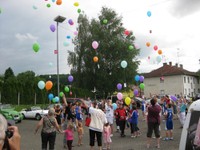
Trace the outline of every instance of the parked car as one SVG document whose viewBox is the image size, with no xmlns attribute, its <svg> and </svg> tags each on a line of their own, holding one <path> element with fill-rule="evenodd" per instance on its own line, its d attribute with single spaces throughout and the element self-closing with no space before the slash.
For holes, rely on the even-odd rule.
<svg viewBox="0 0 200 150">
<path fill-rule="evenodd" d="M 21 122 L 23 119 L 23 115 L 19 112 L 14 110 L 14 108 L 9 104 L 0 104 L 0 114 L 1 114 L 8 120 L 13 120 L 16 122 L 14 123 Z"/>
<path fill-rule="evenodd" d="M 24 117 L 24 118 L 33 119 L 40 120 L 43 116 L 48 114 L 48 110 L 42 109 L 38 106 L 34 106 L 26 109 L 22 109 L 22 111 L 20 111 Z"/>
<path fill-rule="evenodd" d="M 195 101 L 199 99 L 200 99 L 200 93 L 197 93 L 194 98 Z"/>
</svg>

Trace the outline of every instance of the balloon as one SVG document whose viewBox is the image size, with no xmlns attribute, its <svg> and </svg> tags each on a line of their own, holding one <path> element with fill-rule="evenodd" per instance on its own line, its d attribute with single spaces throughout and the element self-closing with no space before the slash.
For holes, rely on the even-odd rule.
<svg viewBox="0 0 200 150">
<path fill-rule="evenodd" d="M 123 96 L 123 94 L 119 92 L 118 94 L 117 92 L 117 96 L 118 100 L 122 100 Z"/>
<path fill-rule="evenodd" d="M 69 87 L 67 86 L 65 86 L 64 90 L 66 91 L 64 92 L 69 92 Z"/>
<path fill-rule="evenodd" d="M 136 89 L 134 89 L 134 95 L 137 96 L 138 94 L 138 90 Z"/>
<path fill-rule="evenodd" d="M 57 5 L 61 5 L 62 4 L 62 0 L 57 0 L 56 3 Z"/>
<path fill-rule="evenodd" d="M 39 81 L 38 84 L 39 89 L 42 89 L 40 90 L 44 89 L 45 85 L 45 82 L 43 81 Z"/>
<path fill-rule="evenodd" d="M 37 8 L 34 4 L 33 7 L 32 5 L 33 9 L 35 9 L 36 11 Z M 0 12 L 1 14 L 1 9 Z"/>
<path fill-rule="evenodd" d="M 48 99 L 51 101 L 53 98 L 54 96 L 51 92 L 48 96 Z"/>
<path fill-rule="evenodd" d="M 54 97 L 52 100 L 53 103 L 56 103 L 56 99 Z"/>
<path fill-rule="evenodd" d="M 53 65 L 53 63 L 51 62 L 49 62 L 49 66 L 52 67 Z"/>
<path fill-rule="evenodd" d="M 53 33 L 56 29 L 55 25 L 51 24 L 53 25 L 50 25 L 50 29 Z"/>
<path fill-rule="evenodd" d="M 37 52 L 39 51 L 40 47 L 41 46 L 37 43 L 34 43 L 33 46 L 32 46 L 34 51 Z"/>
<path fill-rule="evenodd" d="M 55 2 L 55 0 L 52 0 L 52 2 Z"/>
<path fill-rule="evenodd" d="M 120 90 L 122 89 L 122 84 L 120 83 L 117 84 L 117 89 Z"/>
<path fill-rule="evenodd" d="M 150 17 L 151 17 L 151 11 L 147 11 L 147 16 Z"/>
<path fill-rule="evenodd" d="M 71 44 L 67 41 L 64 41 L 63 44 L 65 46 L 69 46 Z"/>
<path fill-rule="evenodd" d="M 160 63 L 162 59 L 161 56 L 157 56 L 156 59 L 157 62 Z"/>
<path fill-rule="evenodd" d="M 92 43 L 92 47 L 95 49 L 97 49 L 99 45 L 97 41 L 93 41 Z"/>
<path fill-rule="evenodd" d="M 162 50 L 158 50 L 158 54 L 161 55 L 162 54 Z"/>
<path fill-rule="evenodd" d="M 62 92 L 60 92 L 59 95 L 61 97 L 63 97 L 64 93 Z"/>
<path fill-rule="evenodd" d="M 69 19 L 68 22 L 70 25 L 73 25 L 74 23 L 72 19 Z"/>
<path fill-rule="evenodd" d="M 45 85 L 46 90 L 50 90 L 53 86 L 53 85 L 52 81 L 47 81 Z"/>
<path fill-rule="evenodd" d="M 80 13 L 81 13 L 81 9 L 78 9 L 77 12 Z"/>
<path fill-rule="evenodd" d="M 149 33 L 152 33 L 152 30 L 149 30 Z"/>
<path fill-rule="evenodd" d="M 139 82 L 138 81 L 140 80 L 140 76 L 138 75 L 135 76 L 135 81 Z"/>
<path fill-rule="evenodd" d="M 80 3 L 76 2 L 75 1 L 74 6 L 78 7 L 80 5 L 78 4 Z"/>
<path fill-rule="evenodd" d="M 74 35 L 78 35 L 78 31 L 74 31 Z"/>
<path fill-rule="evenodd" d="M 107 24 L 108 20 L 106 19 L 104 19 L 103 22 L 105 24 Z"/>
<path fill-rule="evenodd" d="M 116 110 L 117 108 L 117 104 L 115 103 L 112 104 L 113 110 Z"/>
<path fill-rule="evenodd" d="M 125 30 L 124 33 L 127 37 L 130 33 L 130 31 L 129 30 Z"/>
<path fill-rule="evenodd" d="M 156 45 L 153 47 L 155 51 L 158 49 L 158 46 Z"/>
<path fill-rule="evenodd" d="M 144 76 L 140 76 L 139 80 L 141 81 L 139 82 L 143 82 L 144 80 Z"/>
<path fill-rule="evenodd" d="M 73 78 L 74 79 L 72 75 L 70 75 L 69 74 L 68 79 L 69 82 L 73 82 Z"/>
<path fill-rule="evenodd" d="M 126 97 L 125 100 L 126 105 L 130 105 L 131 101 L 130 97 Z"/>
<path fill-rule="evenodd" d="M 145 86 L 144 83 L 140 83 L 139 88 L 140 86 L 141 91 L 142 89 L 143 91 Z"/>
<path fill-rule="evenodd" d="M 121 63 L 121 67 L 124 68 L 126 68 L 127 67 L 127 63 L 124 59 Z"/>
<path fill-rule="evenodd" d="M 55 98 L 55 102 L 59 102 L 59 97 L 57 95 Z"/>
<path fill-rule="evenodd" d="M 52 6 L 49 4 L 45 5 L 49 8 Z"/>
<path fill-rule="evenodd" d="M 94 58 L 93 56 L 93 61 L 96 62 L 98 62 L 98 57 L 96 55 Z"/>
<path fill-rule="evenodd" d="M 71 97 L 73 93 L 70 91 L 70 95 Z"/>
<path fill-rule="evenodd" d="M 147 42 L 146 45 L 148 47 L 150 47 L 151 43 L 150 45 L 150 42 Z"/>
<path fill-rule="evenodd" d="M 173 101 L 177 101 L 177 97 L 172 95 L 170 97 Z"/>
<path fill-rule="evenodd" d="M 134 47 L 131 45 L 129 45 L 129 50 L 133 50 Z"/>
<path fill-rule="evenodd" d="M 66 38 L 69 39 L 72 37 L 69 35 L 67 35 Z"/>
</svg>

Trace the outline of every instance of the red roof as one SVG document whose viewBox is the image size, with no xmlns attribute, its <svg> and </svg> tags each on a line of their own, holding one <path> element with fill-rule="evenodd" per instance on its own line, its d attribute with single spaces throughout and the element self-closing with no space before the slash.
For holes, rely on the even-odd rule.
<svg viewBox="0 0 200 150">
<path fill-rule="evenodd" d="M 177 64 L 173 66 L 172 67 L 172 63 L 170 61 L 169 66 L 167 63 L 163 63 L 163 66 L 159 68 L 148 73 L 145 73 L 144 76 L 145 78 L 158 77 L 165 76 L 180 75 L 185 75 L 198 76 L 195 72 L 191 72 L 182 68 L 184 67 L 182 65 L 178 66 L 178 64 Z"/>
</svg>

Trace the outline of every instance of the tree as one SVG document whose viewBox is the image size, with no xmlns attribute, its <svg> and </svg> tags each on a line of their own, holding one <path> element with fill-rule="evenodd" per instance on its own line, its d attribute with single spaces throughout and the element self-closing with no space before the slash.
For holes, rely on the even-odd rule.
<svg viewBox="0 0 200 150">
<path fill-rule="evenodd" d="M 69 55 L 68 59 L 68 63 L 72 66 L 71 74 L 76 78 L 76 86 L 81 88 L 85 88 L 91 90 L 95 88 L 101 93 L 105 96 L 115 91 L 117 83 L 129 83 L 133 82 L 133 79 L 139 64 L 139 61 L 135 58 L 139 53 L 139 49 L 134 48 L 134 42 L 135 38 L 132 32 L 126 36 L 124 33 L 125 29 L 122 25 L 122 17 L 117 16 L 116 12 L 111 9 L 103 7 L 99 16 L 98 19 L 92 19 L 90 22 L 85 14 L 81 14 L 78 19 L 78 29 L 79 33 L 73 42 L 75 46 L 74 51 L 68 51 Z M 95 50 L 93 49 L 92 44 L 93 41 L 97 41 L 99 43 L 99 47 Z M 121 63 L 123 60 L 127 62 L 128 66 L 122 69 Z M 92 58 L 96 56 L 98 58 L 98 62 L 94 62 Z"/>
</svg>

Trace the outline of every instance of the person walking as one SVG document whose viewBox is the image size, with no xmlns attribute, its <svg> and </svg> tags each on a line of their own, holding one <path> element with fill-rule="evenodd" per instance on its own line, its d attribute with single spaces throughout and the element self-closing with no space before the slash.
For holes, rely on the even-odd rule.
<svg viewBox="0 0 200 150">
<path fill-rule="evenodd" d="M 60 133 L 61 132 L 58 124 L 56 119 L 54 115 L 55 115 L 55 110 L 54 108 L 50 108 L 48 112 L 48 115 L 43 117 L 38 123 L 35 130 L 35 135 L 41 126 L 42 126 L 41 136 L 42 146 L 42 150 L 47 150 L 48 142 L 49 144 L 49 150 L 54 150 L 55 143 L 56 137 L 56 131 L 57 129 Z"/>
<path fill-rule="evenodd" d="M 153 97 L 150 102 L 152 104 L 148 107 L 147 124 L 148 128 L 147 133 L 147 148 L 149 148 L 150 147 L 152 135 L 153 132 L 153 130 L 157 140 L 157 146 L 155 147 L 160 148 L 160 133 L 159 129 L 160 123 L 160 117 L 161 107 L 155 103 L 157 103 L 157 98 L 155 97 Z"/>
</svg>

